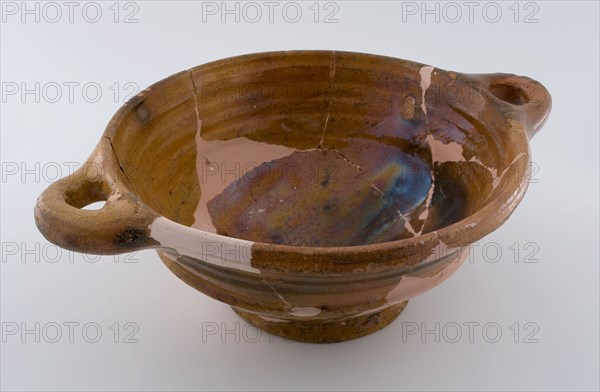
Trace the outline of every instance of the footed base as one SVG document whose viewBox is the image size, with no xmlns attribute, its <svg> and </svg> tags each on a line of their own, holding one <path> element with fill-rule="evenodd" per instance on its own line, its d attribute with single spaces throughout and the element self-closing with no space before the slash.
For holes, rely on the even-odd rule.
<svg viewBox="0 0 600 392">
<path fill-rule="evenodd" d="M 243 319 L 249 323 L 269 333 L 280 336 L 286 339 L 302 342 L 315 343 L 327 343 L 340 342 L 355 339 L 376 332 L 394 321 L 407 305 L 408 301 L 400 303 L 371 314 L 331 320 L 319 320 L 295 321 L 262 317 L 256 314 L 247 312 L 235 307 L 231 308 Z"/>
</svg>

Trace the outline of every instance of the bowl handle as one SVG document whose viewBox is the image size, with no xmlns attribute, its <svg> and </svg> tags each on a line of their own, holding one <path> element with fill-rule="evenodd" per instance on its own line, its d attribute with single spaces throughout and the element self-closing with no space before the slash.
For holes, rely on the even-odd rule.
<svg viewBox="0 0 600 392">
<path fill-rule="evenodd" d="M 102 164 L 102 154 L 113 153 L 107 138 L 103 138 L 92 155 L 81 168 L 72 174 L 53 183 L 38 197 L 34 211 L 36 225 L 47 240 L 61 247 L 78 252 L 94 254 L 117 254 L 156 246 L 157 242 L 150 237 L 148 228 L 158 215 L 143 203 L 117 180 L 119 173 L 111 173 Z M 105 199 L 105 204 L 100 210 L 84 210 L 82 207 Z"/>
<path fill-rule="evenodd" d="M 532 79 L 527 77 L 510 74 L 494 73 L 496 74 L 472 74 L 468 76 L 475 81 L 479 88 L 486 91 L 504 104 L 505 112 L 523 123 L 529 140 L 543 127 L 551 109 L 552 103 L 551 97 L 547 89 L 540 83 Z"/>
</svg>

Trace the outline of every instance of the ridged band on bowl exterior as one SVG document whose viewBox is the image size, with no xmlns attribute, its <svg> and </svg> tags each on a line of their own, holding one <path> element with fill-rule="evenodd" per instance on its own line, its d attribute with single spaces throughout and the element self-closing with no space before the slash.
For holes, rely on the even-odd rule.
<svg viewBox="0 0 600 392">
<path fill-rule="evenodd" d="M 551 106 L 551 97 L 542 85 L 528 78 L 503 74 L 468 75 L 445 71 L 409 61 L 378 56 L 343 52 L 298 51 L 251 54 L 210 63 L 171 76 L 153 85 L 130 100 L 112 118 L 100 142 L 85 165 L 76 173 L 53 184 L 39 197 L 35 209 L 36 224 L 47 239 L 60 246 L 77 251 L 100 254 L 113 254 L 154 247 L 172 271 L 189 284 L 217 299 L 243 309 L 276 318 L 318 318 L 329 319 L 371 312 L 399 303 L 432 287 L 453 272 L 464 258 L 470 245 L 499 227 L 509 216 L 523 197 L 528 184 L 528 164 L 530 160 L 528 141 L 543 125 Z M 267 67 L 273 61 L 310 61 L 326 56 L 331 58 L 330 76 L 333 84 L 337 72 L 345 67 L 376 66 L 383 73 L 401 66 L 421 77 L 422 94 L 412 104 L 426 113 L 425 89 L 434 82 L 467 86 L 480 101 L 475 112 L 472 104 L 453 102 L 459 113 L 469 119 L 490 118 L 490 126 L 499 137 L 510 141 L 506 152 L 514 159 L 498 173 L 497 184 L 489 200 L 480 210 L 453 224 L 412 238 L 360 246 L 322 247 L 291 246 L 236 239 L 188 227 L 160 214 L 141 200 L 138 194 L 141 188 L 128 177 L 124 161 L 129 148 L 143 148 L 148 142 L 138 137 L 130 146 L 127 133 L 141 132 L 149 119 L 169 120 L 170 110 L 187 110 L 186 123 L 198 122 L 198 133 L 202 122 L 198 103 L 199 79 L 213 68 L 223 67 L 228 72 L 243 72 L 244 63 Z M 98 200 L 106 200 L 105 207 L 96 211 L 80 210 L 82 206 Z M 405 283 L 411 277 L 420 280 L 421 284 Z M 359 293 L 343 300 L 349 289 Z M 171 148 L 182 148 L 175 142 Z M 534 87 L 532 92 L 522 86 Z M 457 257 L 460 262 L 448 262 Z"/>
</svg>

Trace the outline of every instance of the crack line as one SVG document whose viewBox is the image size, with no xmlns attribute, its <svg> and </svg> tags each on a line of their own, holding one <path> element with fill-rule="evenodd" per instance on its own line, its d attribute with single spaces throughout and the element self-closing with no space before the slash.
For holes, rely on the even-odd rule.
<svg viewBox="0 0 600 392">
<path fill-rule="evenodd" d="M 335 51 L 332 51 L 330 66 L 330 73 L 329 98 L 326 109 L 326 113 L 325 122 L 321 134 L 321 138 L 319 143 L 316 148 L 318 149 L 322 149 L 324 141 L 325 133 L 329 121 L 331 108 L 333 99 L 333 95 L 335 90 L 335 85 L 334 81 L 336 70 L 336 56 Z"/>
<path fill-rule="evenodd" d="M 426 123 L 429 124 L 425 98 L 427 89 L 428 89 L 431 83 L 431 75 L 435 67 L 429 66 L 424 66 L 418 71 L 421 79 L 420 84 L 422 94 L 421 99 L 422 99 L 421 104 L 421 108 L 425 116 Z"/>
<path fill-rule="evenodd" d="M 282 295 L 278 293 L 274 287 L 269 283 L 265 277 L 261 275 L 261 277 L 263 281 L 273 292 L 281 301 L 284 305 L 285 310 L 289 313 L 289 310 L 293 307 Z"/>
<path fill-rule="evenodd" d="M 115 149 L 113 144 L 111 138 L 107 136 L 105 136 L 108 140 L 112 150 L 113 154 L 114 155 L 120 170 L 123 174 L 124 176 L 127 180 L 130 185 L 132 185 L 132 183 L 120 163 Z"/>
<path fill-rule="evenodd" d="M 324 126 L 322 130 L 322 133 L 321 138 L 319 144 L 317 148 L 322 148 L 322 147 L 324 140 L 325 132 L 329 121 L 330 115 L 330 114 L 328 111 L 327 113 Z M 328 107 L 330 105 L 329 103 Z"/>
<path fill-rule="evenodd" d="M 196 131 L 199 135 L 199 133 L 201 129 L 201 121 L 199 111 L 198 99 L 197 94 L 196 88 L 191 69 L 189 69 L 188 72 L 189 73 L 192 85 L 195 103 L 195 110 L 197 123 L 197 127 Z"/>
</svg>

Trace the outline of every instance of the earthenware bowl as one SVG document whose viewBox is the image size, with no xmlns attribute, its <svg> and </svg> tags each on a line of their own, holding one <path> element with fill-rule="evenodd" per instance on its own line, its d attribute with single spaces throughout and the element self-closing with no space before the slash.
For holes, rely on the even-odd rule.
<svg viewBox="0 0 600 392">
<path fill-rule="evenodd" d="M 334 342 L 355 338 L 379 330 L 399 315 L 409 299 L 441 283 L 459 267 L 469 252 L 469 246 L 500 226 L 518 205 L 528 186 L 530 157 L 528 141 L 541 127 L 550 111 L 551 99 L 544 86 L 529 78 L 504 74 L 460 74 L 400 59 L 365 54 L 331 51 L 294 51 L 252 54 L 213 62 L 170 76 L 139 93 L 115 114 L 87 163 L 73 175 L 55 182 L 39 197 L 35 210 L 36 225 L 49 241 L 74 251 L 109 254 L 153 248 L 176 276 L 198 290 L 233 307 L 244 320 L 273 333 L 304 342 Z M 105 205 L 100 210 L 86 210 L 81 207 L 105 199 Z"/>
</svg>

